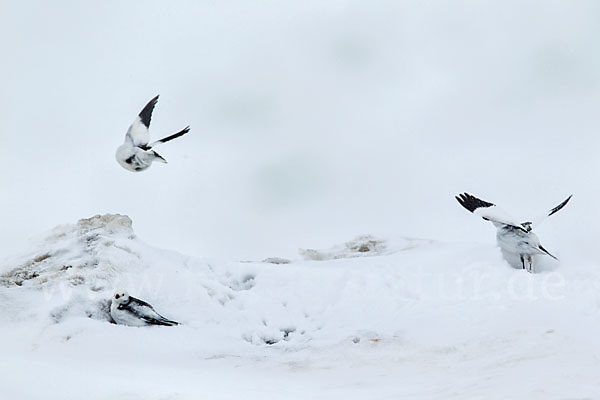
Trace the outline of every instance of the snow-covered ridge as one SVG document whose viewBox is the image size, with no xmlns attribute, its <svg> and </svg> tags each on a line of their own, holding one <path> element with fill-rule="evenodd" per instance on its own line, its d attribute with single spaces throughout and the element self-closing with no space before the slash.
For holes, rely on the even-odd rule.
<svg viewBox="0 0 600 400">
<path fill-rule="evenodd" d="M 128 242 L 134 239 L 131 219 L 127 216 L 106 214 L 80 220 L 75 224 L 58 226 L 38 242 L 32 253 L 21 256 L 19 260 L 3 266 L 0 278 L 0 285 L 7 286 L 14 286 L 37 287 L 61 283 L 67 283 L 73 286 L 87 285 L 90 290 L 98 291 L 105 289 L 110 277 L 114 277 L 119 271 L 119 267 L 110 261 L 115 257 L 121 260 L 128 255 L 136 257 L 127 246 Z"/>
<path fill-rule="evenodd" d="M 144 362 L 162 371 L 180 384 L 186 398 L 194 398 L 198 388 L 187 392 L 185 382 L 195 381 L 194 375 L 177 378 L 180 371 L 211 372 L 215 366 L 223 366 L 225 375 L 240 369 L 251 376 L 256 368 L 269 370 L 268 377 L 302 374 L 318 380 L 325 371 L 338 371 L 329 376 L 341 386 L 357 379 L 369 379 L 369 390 L 377 390 L 380 377 L 393 373 L 424 384 L 413 390 L 428 393 L 430 398 L 448 398 L 457 390 L 484 398 L 494 397 L 497 387 L 508 388 L 515 377 L 526 376 L 516 391 L 504 390 L 503 394 L 528 393 L 543 399 L 550 384 L 557 398 L 593 397 L 600 389 L 596 383 L 600 364 L 593 350 L 600 332 L 600 272 L 593 266 L 568 264 L 534 275 L 507 266 L 490 236 L 490 244 L 448 243 L 401 238 L 388 241 L 368 235 L 322 250 L 303 250 L 299 260 L 270 259 L 265 262 L 228 262 L 190 257 L 148 245 L 135 236 L 129 217 L 105 214 L 58 227 L 32 243 L 30 250 L 5 261 L 0 266 L 0 351 L 10 368 L 34 369 L 37 376 L 55 380 L 68 373 L 90 384 L 94 383 L 66 365 L 110 373 L 116 360 L 136 371 Z M 152 304 L 163 315 L 183 324 L 176 327 L 133 328 L 109 323 L 107 303 L 116 288 L 128 289 L 129 293 Z M 481 387 L 464 378 L 476 374 L 476 381 L 494 381 L 497 385 Z M 69 360 L 53 374 L 46 372 L 56 359 Z M 140 394 L 148 392 L 146 377 L 137 373 Z M 10 387 L 26 387 L 27 373 Z M 581 388 L 575 393 L 561 385 L 568 373 L 569 387 Z M 172 393 L 172 385 L 163 390 L 152 386 L 155 393 Z M 407 388 L 398 388 L 397 394 L 413 393 Z M 99 393 L 117 393 L 102 386 Z M 544 365 L 544 374 L 532 374 Z"/>
<path fill-rule="evenodd" d="M 351 274 L 358 285 L 362 278 L 354 274 L 352 266 L 316 264 L 301 260 L 287 260 L 272 258 L 259 262 L 222 263 L 195 259 L 172 252 L 156 249 L 140 241 L 134 233 L 131 220 L 128 216 L 108 214 L 82 219 L 73 224 L 61 225 L 34 241 L 29 251 L 11 258 L 0 266 L 0 286 L 15 303 L 26 301 L 27 316 L 39 320 L 49 319 L 49 323 L 59 323 L 68 318 L 86 317 L 109 321 L 108 302 L 116 287 L 126 287 L 133 295 L 146 296 L 163 307 L 168 306 L 164 299 L 174 296 L 181 310 L 194 310 L 190 313 L 180 312 L 177 318 L 183 321 L 189 321 L 210 309 L 214 314 L 212 320 L 221 323 L 227 319 L 241 327 L 237 339 L 254 344 L 271 345 L 282 341 L 304 343 L 323 328 L 320 315 L 331 307 L 328 292 L 336 291 L 336 280 L 348 281 L 346 275 Z M 300 255 L 307 260 L 336 260 L 383 256 L 412 249 L 430 242 L 411 239 L 400 239 L 393 243 L 368 235 L 364 235 L 326 250 L 300 250 Z M 343 290 L 346 301 L 354 302 L 361 294 Z M 315 289 L 314 282 L 328 280 L 331 285 Z M 193 305 L 201 300 L 209 302 L 198 308 Z M 19 320 L 22 316 L 13 314 L 5 316 Z"/>
<path fill-rule="evenodd" d="M 148 246 L 136 239 L 130 217 L 117 214 L 107 214 L 81 219 L 75 223 L 58 226 L 35 242 L 30 252 L 17 256 L 0 267 L 0 285 L 6 288 L 43 291 L 46 298 L 63 298 L 64 304 L 55 307 L 50 313 L 57 322 L 66 312 L 75 309 L 84 316 L 109 320 L 107 302 L 115 288 L 125 281 L 136 286 L 136 276 L 141 279 L 151 279 L 155 271 L 149 263 Z M 415 239 L 401 239 L 392 246 L 388 241 L 364 234 L 351 241 L 322 250 L 300 249 L 299 253 L 304 259 L 321 261 L 360 257 L 376 257 L 410 249 L 429 242 Z M 250 290 L 254 287 L 256 273 L 247 273 L 237 277 L 227 268 L 217 267 L 209 263 L 195 272 L 205 275 L 201 287 L 221 305 L 225 305 L 234 298 L 236 292 Z M 289 336 L 290 329 L 282 327 L 279 339 L 272 337 L 263 338 L 258 342 L 272 344 Z M 175 273 L 182 265 L 175 263 L 163 263 L 160 267 L 163 273 L 170 271 Z M 262 262 L 269 264 L 290 264 L 294 261 L 270 257 Z M 243 335 L 247 341 L 255 342 L 251 335 Z M 189 286 L 180 281 L 180 285 Z"/>
<path fill-rule="evenodd" d="M 317 249 L 299 249 L 299 253 L 304 259 L 317 261 L 338 259 L 359 257 L 388 255 L 400 251 L 408 250 L 424 244 L 431 243 L 431 241 L 416 239 L 403 238 L 391 245 L 388 240 L 381 239 L 371 235 L 361 235 L 352 240 L 339 245 L 335 245 L 329 249 L 315 250 Z"/>
<path fill-rule="evenodd" d="M 67 315 L 84 315 L 109 321 L 107 301 L 114 287 L 114 283 L 123 272 L 140 269 L 140 255 L 130 248 L 135 239 L 131 219 L 127 216 L 107 214 L 79 220 L 77 223 L 59 226 L 40 238 L 34 243 L 30 252 L 14 257 L 0 267 L 0 285 L 10 289 L 9 293 L 18 298 L 17 289 L 30 292 L 42 292 L 39 296 L 20 294 L 24 298 L 38 298 L 46 305 L 50 305 L 48 312 L 53 321 L 58 322 Z"/>
</svg>

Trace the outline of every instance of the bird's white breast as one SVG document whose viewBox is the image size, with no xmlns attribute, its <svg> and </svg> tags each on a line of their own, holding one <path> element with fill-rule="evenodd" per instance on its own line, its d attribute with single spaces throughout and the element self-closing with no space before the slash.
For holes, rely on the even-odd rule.
<svg viewBox="0 0 600 400">
<path fill-rule="evenodd" d="M 540 252 L 537 248 L 539 245 L 539 238 L 532 232 L 527 232 L 517 229 L 510 229 L 505 228 L 497 230 L 497 242 L 500 248 L 506 252 L 517 254 L 539 254 Z"/>
<path fill-rule="evenodd" d="M 146 326 L 147 324 L 146 322 L 140 319 L 127 310 L 120 309 L 118 308 L 119 304 L 115 301 L 111 301 L 111 305 L 110 312 L 111 316 L 116 323 L 119 324 L 133 326 Z"/>
</svg>

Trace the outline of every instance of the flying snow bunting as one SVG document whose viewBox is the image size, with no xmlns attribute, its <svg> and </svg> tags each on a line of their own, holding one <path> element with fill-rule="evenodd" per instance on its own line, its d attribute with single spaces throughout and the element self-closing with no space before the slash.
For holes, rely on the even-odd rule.
<svg viewBox="0 0 600 400">
<path fill-rule="evenodd" d="M 167 161 L 152 148 L 159 144 L 168 142 L 185 134 L 191 130 L 189 126 L 174 134 L 149 144 L 149 128 L 153 110 L 158 100 L 158 95 L 152 99 L 148 103 L 142 110 L 130 126 L 126 134 L 124 143 L 116 150 L 116 159 L 121 166 L 130 171 L 137 172 L 142 171 L 150 167 L 153 161 L 165 163 Z"/>
<path fill-rule="evenodd" d="M 571 199 L 572 195 L 557 206 L 536 218 L 530 221 L 524 222 L 519 222 L 494 204 L 482 200 L 466 193 L 455 196 L 459 203 L 466 209 L 488 221 L 491 221 L 497 229 L 497 242 L 506 261 L 510 263 L 513 267 L 525 269 L 529 272 L 533 272 L 533 255 L 545 254 L 555 259 L 557 258 L 549 253 L 541 244 L 539 239 L 536 234 L 532 232 L 533 228 L 539 226 L 543 220 L 561 210 Z"/>
</svg>

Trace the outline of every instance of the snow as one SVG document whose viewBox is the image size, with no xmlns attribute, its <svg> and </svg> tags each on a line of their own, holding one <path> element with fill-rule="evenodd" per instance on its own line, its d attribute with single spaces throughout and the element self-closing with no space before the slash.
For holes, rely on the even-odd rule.
<svg viewBox="0 0 600 400">
<path fill-rule="evenodd" d="M 309 259 L 292 259 L 287 263 L 224 261 L 191 257 L 150 246 L 136 236 L 128 216 L 106 214 L 63 225 L 36 239 L 28 251 L 7 259 L 0 266 L 0 349 L 3 398 L 106 399 L 124 395 L 131 399 L 264 398 L 306 399 L 357 398 L 595 398 L 599 396 L 600 272 L 591 265 L 550 265 L 547 271 L 534 275 L 507 266 L 490 237 L 490 244 L 455 243 L 399 238 L 381 238 L 365 235 L 327 250 L 311 250 Z M 107 302 L 117 286 L 152 304 L 162 315 L 180 321 L 182 326 L 137 328 L 111 324 L 107 315 Z"/>
<path fill-rule="evenodd" d="M 600 57 L 597 1 L 357 1 L 272 1 L 88 2 L 29 0 L 5 3 L 0 14 L 2 94 L 0 98 L 2 145 L 0 195 L 0 398 L 98 399 L 297 398 L 306 399 L 599 398 L 599 300 L 598 209 Z M 545 248 L 561 261 L 537 256 L 534 275 L 508 267 L 495 244 L 495 227 L 464 210 L 453 197 L 465 191 L 499 205 L 525 221 L 573 193 L 570 204 L 535 230 Z M 147 100 L 162 95 L 152 118 L 152 135 L 167 135 L 190 124 L 190 133 L 165 145 L 161 154 L 170 162 L 136 175 L 123 170 L 113 156 L 132 120 Z M 179 327 L 141 329 L 110 324 L 107 314 L 108 298 L 120 287 L 153 305 L 164 316 L 184 323 Z"/>
</svg>

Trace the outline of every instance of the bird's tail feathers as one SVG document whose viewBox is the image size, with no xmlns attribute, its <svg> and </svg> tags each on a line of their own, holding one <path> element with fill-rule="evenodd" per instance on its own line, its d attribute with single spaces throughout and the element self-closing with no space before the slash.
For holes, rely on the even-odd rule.
<svg viewBox="0 0 600 400">
<path fill-rule="evenodd" d="M 166 326 L 174 326 L 179 325 L 179 323 L 171 320 L 167 319 L 163 317 L 159 319 L 157 318 L 148 318 L 147 317 L 146 322 L 153 325 Z"/>
<path fill-rule="evenodd" d="M 176 133 L 151 143 L 149 147 L 152 147 L 159 144 L 167 142 L 182 136 L 189 132 L 190 130 L 190 126 L 187 126 L 187 127 L 180 131 Z"/>
<path fill-rule="evenodd" d="M 541 252 L 542 250 L 542 252 L 556 260 L 558 260 L 558 258 L 553 255 L 546 250 L 542 245 L 539 245 L 538 247 Z"/>
<path fill-rule="evenodd" d="M 156 159 L 156 161 L 161 162 L 166 164 L 167 163 L 166 159 L 156 152 L 157 151 L 152 150 L 152 152 Z"/>
<path fill-rule="evenodd" d="M 157 325 L 172 326 L 181 325 L 177 322 L 172 320 L 170 320 L 164 317 L 160 316 L 162 318 L 158 319 L 155 319 L 154 322 Z"/>
</svg>

